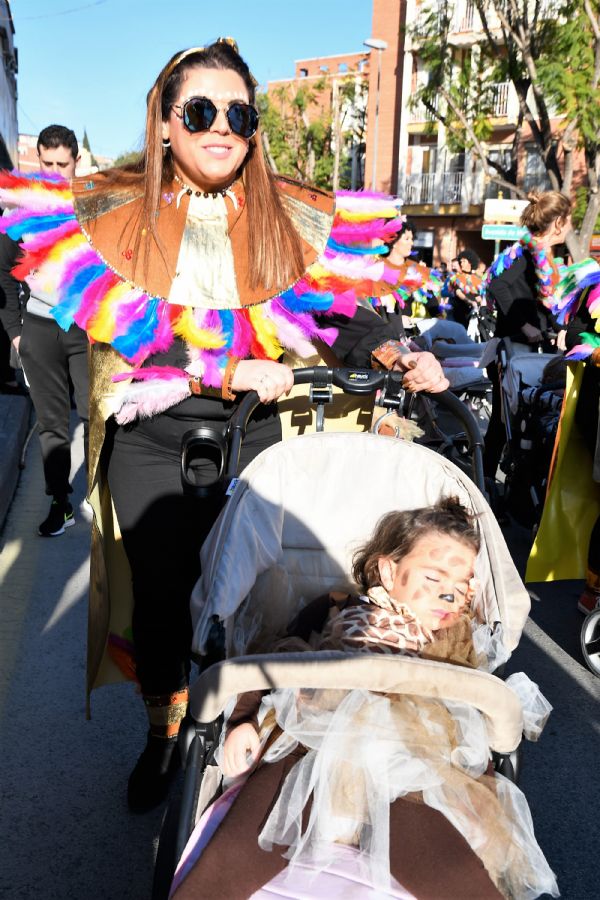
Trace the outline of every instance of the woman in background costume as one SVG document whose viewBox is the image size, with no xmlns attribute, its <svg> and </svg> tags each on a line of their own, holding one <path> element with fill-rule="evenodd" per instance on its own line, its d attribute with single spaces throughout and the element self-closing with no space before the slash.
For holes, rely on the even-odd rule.
<svg viewBox="0 0 600 900">
<path fill-rule="evenodd" d="M 600 393 L 600 337 L 598 330 L 600 311 L 600 265 L 594 260 L 588 259 L 569 267 L 568 273 L 558 286 L 555 310 L 559 323 L 565 327 L 566 360 L 573 362 L 568 371 L 567 386 L 554 451 L 554 457 L 543 515 L 528 564 L 526 576 L 528 582 L 586 578 L 586 584 L 577 604 L 581 612 L 588 613 L 600 606 L 600 455 L 598 440 Z"/>
<path fill-rule="evenodd" d="M 384 241 L 387 252 L 382 258 L 390 276 L 373 287 L 373 304 L 383 318 L 390 323 L 399 338 L 404 339 L 406 335 L 406 328 L 411 328 L 413 318 L 423 318 L 427 316 L 437 316 L 440 310 L 441 276 L 434 270 L 430 269 L 423 263 L 411 259 L 414 241 L 415 225 L 399 216 L 399 229 Z"/>
<path fill-rule="evenodd" d="M 25 253 L 14 275 L 60 295 L 54 315 L 65 329 L 74 321 L 87 332 L 91 344 L 90 465 L 89 490 L 94 509 L 88 657 L 88 688 L 120 679 L 124 669 L 139 682 L 150 722 L 147 744 L 129 779 L 128 802 L 136 812 L 151 808 L 163 800 L 177 762 L 176 736 L 186 709 L 191 633 L 188 596 L 199 575 L 199 550 L 218 510 L 183 494 L 180 472 L 182 435 L 205 420 L 226 424 L 236 407 L 239 393 L 255 389 L 265 405 L 291 389 L 292 370 L 279 361 L 286 350 L 303 357 L 313 352 L 313 341 L 323 341 L 349 364 L 409 368 L 408 389 L 442 390 L 447 386 L 440 368 L 429 354 L 404 356 L 389 327 L 369 310 L 355 308 L 365 268 L 347 249 L 358 226 L 381 238 L 396 230 L 397 209 L 382 195 L 341 196 L 338 211 L 330 195 L 271 175 L 263 157 L 253 77 L 230 38 L 211 45 L 178 53 L 165 65 L 148 95 L 144 150 L 137 165 L 75 180 L 70 186 L 37 176 L 5 173 L 0 180 L 0 203 L 17 208 L 2 219 L 2 230 L 21 242 Z M 240 467 L 281 437 L 276 405 L 261 406 L 250 421 Z M 210 459 L 196 462 L 197 480 L 213 475 Z M 377 277 L 370 266 L 368 284 Z"/>
<path fill-rule="evenodd" d="M 568 198 L 556 191 L 530 194 L 530 202 L 521 215 L 521 225 L 528 229 L 524 237 L 501 253 L 491 265 L 486 281 L 487 302 L 494 307 L 497 313 L 495 336 L 527 345 L 541 344 L 552 324 L 550 309 L 559 276 L 558 270 L 553 261 L 551 247 L 562 243 L 571 228 L 571 204 Z M 485 437 L 484 470 L 489 479 L 495 477 L 505 439 L 505 431 L 501 416 L 501 396 L 498 370 L 495 362 L 486 369 L 492 384 L 492 413 Z"/>
</svg>

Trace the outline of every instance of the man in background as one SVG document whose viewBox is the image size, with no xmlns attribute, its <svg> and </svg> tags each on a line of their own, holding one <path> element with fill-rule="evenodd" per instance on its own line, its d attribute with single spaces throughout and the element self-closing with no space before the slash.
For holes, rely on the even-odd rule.
<svg viewBox="0 0 600 900">
<path fill-rule="evenodd" d="M 61 535 L 75 520 L 69 496 L 72 491 L 69 478 L 71 465 L 70 434 L 71 384 L 79 418 L 83 421 L 86 462 L 88 439 L 88 342 L 85 333 L 74 324 L 65 333 L 50 314 L 58 299 L 38 288 L 30 289 L 24 284 L 25 306 L 21 311 L 19 299 L 20 284 L 9 274 L 20 256 L 19 246 L 5 235 L 0 235 L 0 291 L 6 295 L 0 317 L 9 337 L 20 358 L 37 417 L 47 494 L 52 498 L 49 513 L 38 529 L 40 536 L 51 537 Z M 51 125 L 40 132 L 37 143 L 41 173 L 55 173 L 68 180 L 73 179 L 79 156 L 78 142 L 73 131 L 61 125 Z"/>
</svg>

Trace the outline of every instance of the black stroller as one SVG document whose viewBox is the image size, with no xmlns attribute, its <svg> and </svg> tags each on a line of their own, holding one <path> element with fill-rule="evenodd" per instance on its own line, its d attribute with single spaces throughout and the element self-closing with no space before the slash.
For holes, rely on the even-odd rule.
<svg viewBox="0 0 600 900">
<path fill-rule="evenodd" d="M 565 388 L 565 363 L 561 354 L 525 352 L 520 345 L 518 350 L 507 338 L 498 347 L 498 365 L 501 385 L 502 411 L 506 434 L 506 442 L 499 466 L 506 476 L 504 494 L 505 508 L 517 523 L 526 528 L 535 530 L 539 524 L 544 504 L 555 439 Z"/>
</svg>

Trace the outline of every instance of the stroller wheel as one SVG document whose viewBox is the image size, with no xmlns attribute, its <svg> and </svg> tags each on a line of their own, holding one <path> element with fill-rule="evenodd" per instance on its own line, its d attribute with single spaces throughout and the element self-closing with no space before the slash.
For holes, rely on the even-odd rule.
<svg viewBox="0 0 600 900">
<path fill-rule="evenodd" d="M 585 619 L 581 629 L 581 647 L 585 663 L 592 673 L 600 678 L 600 608 L 590 613 Z"/>
</svg>

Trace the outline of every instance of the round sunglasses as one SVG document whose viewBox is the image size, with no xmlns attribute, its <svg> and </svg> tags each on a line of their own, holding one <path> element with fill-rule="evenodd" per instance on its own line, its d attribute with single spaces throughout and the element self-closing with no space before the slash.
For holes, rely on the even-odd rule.
<svg viewBox="0 0 600 900">
<path fill-rule="evenodd" d="M 209 130 L 215 121 L 220 110 L 224 111 L 230 128 L 233 133 L 245 139 L 251 138 L 257 130 L 259 121 L 259 113 L 253 105 L 237 101 L 232 102 L 226 106 L 218 107 L 207 97 L 192 97 L 181 105 L 173 106 L 175 113 L 181 119 L 186 130 L 193 134 Z"/>
</svg>

